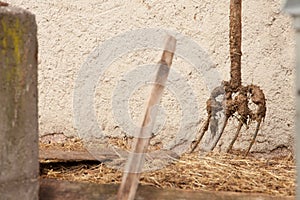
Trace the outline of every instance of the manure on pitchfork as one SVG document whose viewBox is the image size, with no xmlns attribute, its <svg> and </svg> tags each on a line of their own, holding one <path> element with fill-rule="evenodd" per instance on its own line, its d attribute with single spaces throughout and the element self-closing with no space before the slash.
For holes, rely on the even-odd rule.
<svg viewBox="0 0 300 200">
<path fill-rule="evenodd" d="M 259 86 L 253 84 L 245 86 L 242 85 L 241 76 L 241 58 L 242 54 L 241 50 L 242 30 L 241 22 L 242 12 L 242 0 L 230 0 L 230 29 L 229 33 L 230 49 L 230 58 L 231 62 L 230 73 L 230 81 L 222 81 L 221 85 L 212 90 L 210 97 L 206 102 L 207 118 L 199 133 L 191 144 L 190 148 L 190 152 L 192 152 L 196 149 L 204 135 L 209 128 L 213 137 L 216 136 L 210 148 L 211 152 L 215 148 L 223 133 L 230 117 L 235 117 L 240 121 L 233 139 L 228 147 L 227 152 L 230 152 L 240 132 L 243 125 L 247 126 L 252 121 L 256 121 L 257 123 L 253 137 L 249 146 L 245 154 L 246 157 L 253 146 L 262 122 L 264 120 L 266 113 L 266 101 L 265 96 L 262 90 Z M 217 113 L 222 112 L 224 113 L 224 120 L 219 133 L 217 135 L 218 127 Z M 256 109 L 250 109 L 249 106 L 251 102 L 256 105 Z M 221 101 L 217 100 L 221 97 Z"/>
</svg>

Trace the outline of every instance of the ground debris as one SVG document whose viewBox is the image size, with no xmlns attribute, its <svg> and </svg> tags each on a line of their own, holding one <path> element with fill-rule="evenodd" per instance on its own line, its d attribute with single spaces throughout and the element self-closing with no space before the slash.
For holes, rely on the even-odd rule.
<svg viewBox="0 0 300 200">
<path fill-rule="evenodd" d="M 199 155 L 199 153 L 195 153 L 183 155 L 173 163 L 162 169 L 155 171 L 142 173 L 140 182 L 144 185 L 151 185 L 160 188 L 168 188 L 189 190 L 222 191 L 256 193 L 260 193 L 278 196 L 294 196 L 296 184 L 296 172 L 295 161 L 293 156 L 277 158 L 256 158 L 250 155 L 245 158 L 239 152 L 235 151 L 230 154 L 208 153 L 205 155 Z M 52 178 L 62 180 L 108 184 L 121 183 L 122 172 L 108 167 L 104 164 L 100 162 L 69 162 L 67 161 L 54 163 L 55 161 L 50 162 L 41 161 L 41 178 Z M 41 144 L 39 148 L 48 150 L 61 148 L 68 151 L 80 148 L 82 151 L 85 146 L 78 141 L 72 142 L 71 140 L 63 145 L 51 144 Z M 112 140 L 116 145 L 116 139 Z M 123 141 L 118 142 L 123 144 Z"/>
</svg>

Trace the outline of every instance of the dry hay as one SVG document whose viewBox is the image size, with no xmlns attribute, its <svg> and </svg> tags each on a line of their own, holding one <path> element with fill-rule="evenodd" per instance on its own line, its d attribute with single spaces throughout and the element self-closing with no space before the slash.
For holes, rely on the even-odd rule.
<svg viewBox="0 0 300 200">
<path fill-rule="evenodd" d="M 85 150 L 83 142 L 79 138 L 73 137 L 68 137 L 66 136 L 62 133 L 51 133 L 43 135 L 39 139 L 39 145 L 40 149 L 46 150 L 49 149 L 54 150 L 77 151 L 83 151 Z"/>
<path fill-rule="evenodd" d="M 245 158 L 240 155 L 211 153 L 201 156 L 197 153 L 183 155 L 179 160 L 162 169 L 157 171 L 142 173 L 140 183 L 155 186 L 161 188 L 171 188 L 191 190 L 225 191 L 240 192 L 262 193 L 279 196 L 295 196 L 295 187 L 296 171 L 295 162 L 292 154 L 288 157 L 272 159 L 261 158 L 257 158 L 249 156 Z M 98 162 L 74 162 L 46 163 L 41 160 L 41 178 L 53 178 L 63 180 L 86 182 L 90 182 L 102 184 L 111 183 L 120 183 L 122 176 L 122 172 L 109 168 Z M 75 139 L 75 142 L 66 142 L 64 145 L 60 144 L 47 144 L 41 143 L 39 148 L 58 148 L 68 150 L 84 150 L 83 145 L 81 141 Z M 112 139 L 112 143 L 128 148 L 125 141 Z"/>
</svg>

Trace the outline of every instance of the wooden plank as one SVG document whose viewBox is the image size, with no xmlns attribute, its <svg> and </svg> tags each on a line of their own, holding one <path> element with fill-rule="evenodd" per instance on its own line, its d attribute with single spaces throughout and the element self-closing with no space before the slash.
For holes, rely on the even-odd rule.
<svg viewBox="0 0 300 200">
<path fill-rule="evenodd" d="M 97 161 L 97 160 L 101 162 L 102 161 L 112 160 L 118 158 L 118 156 L 114 154 L 104 154 L 94 155 L 96 154 L 91 155 L 88 151 L 68 151 L 56 149 L 54 150 L 50 150 L 40 149 L 39 154 L 39 159 L 42 160 L 48 160 L 67 161 Z"/>
<path fill-rule="evenodd" d="M 62 200 L 60 199 L 69 200 L 111 200 L 116 199 L 116 197 L 119 185 L 115 184 L 100 184 L 71 182 L 51 179 L 40 179 L 40 200 Z M 187 191 L 183 190 L 163 189 L 156 188 L 152 186 L 140 185 L 138 188 L 135 200 L 203 200 L 269 200 L 294 200 L 296 197 L 278 197 L 261 194 L 242 193 L 224 192 L 200 191 Z"/>
</svg>

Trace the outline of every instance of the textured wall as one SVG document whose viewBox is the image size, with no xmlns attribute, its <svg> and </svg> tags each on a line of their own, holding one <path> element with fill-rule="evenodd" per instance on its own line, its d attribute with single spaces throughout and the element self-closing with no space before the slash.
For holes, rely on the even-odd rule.
<svg viewBox="0 0 300 200">
<path fill-rule="evenodd" d="M 228 38 L 229 0 L 215 1 L 209 1 L 179 0 L 181 1 L 136 0 L 127 1 L 69 0 L 60 1 L 56 0 L 10 0 L 9 3 L 28 9 L 36 14 L 38 26 L 39 52 L 39 118 L 41 135 L 54 132 L 63 132 L 67 135 L 76 135 L 73 123 L 73 88 L 79 69 L 91 51 L 106 40 L 124 32 L 138 28 L 152 27 L 172 29 L 190 37 L 200 45 L 207 53 L 224 80 L 229 80 L 229 53 Z M 281 13 L 282 2 L 278 0 L 252 0 L 243 2 L 243 9 L 242 80 L 244 85 L 253 83 L 261 86 L 267 97 L 267 116 L 252 151 L 266 152 L 289 149 L 293 150 L 294 132 L 294 118 L 295 114 L 294 105 L 294 47 L 292 21 L 286 14 Z M 111 109 L 111 101 L 112 91 L 121 76 L 134 66 L 157 62 L 161 52 L 155 51 L 134 52 L 122 57 L 112 64 L 100 80 L 101 88 L 97 88 L 96 95 L 97 99 L 95 105 L 100 126 L 105 133 L 119 135 L 122 131 L 122 127 L 115 122 Z M 186 81 L 190 84 L 197 96 L 202 120 L 206 116 L 205 109 L 205 102 L 210 92 L 204 89 L 203 80 L 199 74 L 193 73 L 193 69 L 179 58 L 175 58 L 173 67 L 180 72 Z M 166 118 L 165 127 L 161 132 L 170 137 L 176 129 L 180 120 L 179 108 L 175 96 L 167 92 L 162 103 L 165 107 Z M 138 90 L 129 101 L 132 116 L 136 122 L 141 111 L 141 101 L 145 98 Z M 250 142 L 250 134 L 253 129 L 244 130 L 234 148 L 243 148 Z M 227 130 L 220 144 L 221 149 L 226 147 L 227 140 L 233 135 L 237 122 L 231 121 L 231 125 Z"/>
</svg>

